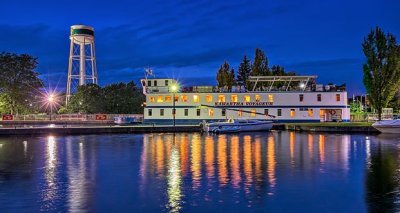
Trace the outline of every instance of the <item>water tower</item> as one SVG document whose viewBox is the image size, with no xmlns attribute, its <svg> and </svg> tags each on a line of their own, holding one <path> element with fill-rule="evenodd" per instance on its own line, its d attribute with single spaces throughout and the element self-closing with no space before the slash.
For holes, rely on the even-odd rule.
<svg viewBox="0 0 400 213">
<path fill-rule="evenodd" d="M 92 27 L 84 25 L 72 25 L 70 33 L 70 52 L 69 57 L 68 76 L 67 85 L 66 100 L 66 104 L 68 104 L 71 94 L 75 92 L 78 85 L 86 85 L 86 83 L 92 83 L 97 84 L 98 77 L 97 76 L 97 72 L 95 52 L 94 37 L 94 30 Z"/>
</svg>

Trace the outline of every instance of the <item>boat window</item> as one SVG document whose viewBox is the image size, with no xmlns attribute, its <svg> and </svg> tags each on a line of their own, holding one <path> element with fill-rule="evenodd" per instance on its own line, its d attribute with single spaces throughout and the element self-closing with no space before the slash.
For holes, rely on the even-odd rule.
<svg viewBox="0 0 400 213">
<path fill-rule="evenodd" d="M 179 100 L 179 96 L 174 96 L 175 102 L 178 102 Z"/>
<path fill-rule="evenodd" d="M 165 102 L 171 102 L 171 96 L 167 95 L 166 97 L 165 95 Z"/>
<path fill-rule="evenodd" d="M 149 80 L 147 84 L 147 86 L 151 86 L 151 81 Z"/>
<path fill-rule="evenodd" d="M 314 116 L 313 113 L 313 109 L 309 108 L 308 111 L 308 115 L 309 117 L 313 117 Z"/>
<path fill-rule="evenodd" d="M 163 102 L 163 96 L 158 96 L 157 98 L 157 102 Z"/>
<path fill-rule="evenodd" d="M 218 95 L 218 102 L 225 102 L 225 95 Z"/>
<path fill-rule="evenodd" d="M 184 109 L 184 116 L 188 116 L 188 109 Z"/>
<path fill-rule="evenodd" d="M 336 94 L 336 101 L 339 102 L 340 102 L 340 94 Z"/>
<path fill-rule="evenodd" d="M 244 98 L 244 102 L 250 102 L 251 100 L 250 96 L 249 95 L 245 95 Z"/>
<path fill-rule="evenodd" d="M 209 109 L 208 111 L 209 117 L 213 117 L 214 113 L 214 110 L 213 109 Z"/>
<path fill-rule="evenodd" d="M 269 110 L 268 109 L 264 109 L 264 113 L 265 115 L 269 115 Z"/>
<path fill-rule="evenodd" d="M 200 99 L 199 95 L 193 95 L 193 99 L 195 103 L 198 103 Z"/>
<path fill-rule="evenodd" d="M 302 102 L 303 102 L 304 98 L 304 96 L 305 95 L 301 94 L 299 96 L 299 101 Z"/>
<path fill-rule="evenodd" d="M 221 114 L 221 116 L 226 116 L 226 109 L 222 109 Z"/>
<path fill-rule="evenodd" d="M 291 117 L 295 117 L 295 109 L 290 109 L 290 115 Z"/>
<path fill-rule="evenodd" d="M 322 99 L 321 94 L 317 94 L 317 101 L 320 102 L 321 102 Z"/>
<path fill-rule="evenodd" d="M 251 116 L 254 117 L 256 116 L 256 109 L 251 109 Z"/>
<path fill-rule="evenodd" d="M 274 102 L 274 99 L 273 94 L 269 94 L 268 97 L 268 102 Z"/>
<path fill-rule="evenodd" d="M 151 102 L 155 102 L 155 97 L 153 96 L 149 96 L 149 101 Z"/>
<path fill-rule="evenodd" d="M 261 96 L 259 95 L 255 95 L 255 100 L 256 102 L 260 102 L 261 100 Z"/>
<path fill-rule="evenodd" d="M 231 102 L 238 102 L 238 96 L 236 95 L 231 95 Z"/>
<path fill-rule="evenodd" d="M 188 102 L 188 98 L 187 95 L 182 95 L 181 98 L 182 102 Z"/>
<path fill-rule="evenodd" d="M 168 86 L 169 82 L 168 80 L 165 80 L 165 86 Z"/>
<path fill-rule="evenodd" d="M 238 112 L 238 116 L 241 117 L 243 116 L 243 110 L 241 108 Z"/>
<path fill-rule="evenodd" d="M 206 102 L 209 102 L 207 103 L 212 102 L 212 95 L 206 95 Z"/>
<path fill-rule="evenodd" d="M 160 109 L 160 116 L 164 116 L 164 109 Z"/>
<path fill-rule="evenodd" d="M 148 116 L 152 116 L 152 109 L 148 109 Z"/>
<path fill-rule="evenodd" d="M 282 116 L 282 109 L 277 109 L 277 116 Z"/>
<path fill-rule="evenodd" d="M 200 108 L 199 110 L 198 108 L 196 112 L 197 116 L 200 116 L 201 112 Z"/>
<path fill-rule="evenodd" d="M 157 86 L 157 80 L 154 81 L 154 86 Z"/>
</svg>

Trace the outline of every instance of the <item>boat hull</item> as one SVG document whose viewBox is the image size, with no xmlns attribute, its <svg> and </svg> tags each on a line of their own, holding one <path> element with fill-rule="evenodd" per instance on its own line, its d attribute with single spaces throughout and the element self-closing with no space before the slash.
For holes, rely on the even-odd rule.
<svg viewBox="0 0 400 213">
<path fill-rule="evenodd" d="M 389 120 L 385 121 L 379 121 L 373 124 L 372 126 L 382 133 L 399 134 L 400 134 L 400 120 Z"/>
<path fill-rule="evenodd" d="M 203 131 L 210 132 L 221 132 L 219 133 L 226 132 L 239 132 L 260 131 L 268 131 L 272 129 L 273 123 L 272 121 L 258 121 L 254 122 L 244 123 L 233 122 L 235 123 L 225 122 L 207 123 L 203 124 Z M 235 131 L 230 131 L 230 130 L 234 130 Z"/>
</svg>

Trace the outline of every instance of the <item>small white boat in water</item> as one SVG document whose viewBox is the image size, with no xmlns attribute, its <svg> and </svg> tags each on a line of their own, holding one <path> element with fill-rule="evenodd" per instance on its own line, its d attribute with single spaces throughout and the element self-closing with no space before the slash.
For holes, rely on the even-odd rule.
<svg viewBox="0 0 400 213">
<path fill-rule="evenodd" d="M 384 121 L 379 121 L 375 122 L 372 126 L 378 130 L 383 133 L 395 133 L 400 134 L 400 120 L 382 120 Z"/>
<path fill-rule="evenodd" d="M 266 120 L 262 120 L 240 119 L 229 119 L 226 121 L 222 122 L 218 122 L 206 123 L 205 120 L 202 124 L 203 128 L 203 131 L 207 132 L 222 133 L 242 132 L 249 131 L 268 131 L 272 128 L 273 124 L 273 121 Z"/>
</svg>

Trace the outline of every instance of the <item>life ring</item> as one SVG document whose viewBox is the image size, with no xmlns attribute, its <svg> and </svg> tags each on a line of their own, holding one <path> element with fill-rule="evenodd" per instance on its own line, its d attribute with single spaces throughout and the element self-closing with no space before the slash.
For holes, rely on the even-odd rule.
<svg viewBox="0 0 400 213">
<path fill-rule="evenodd" d="M 331 115 L 335 115 L 336 114 L 336 110 L 329 110 L 329 112 Z"/>
</svg>

